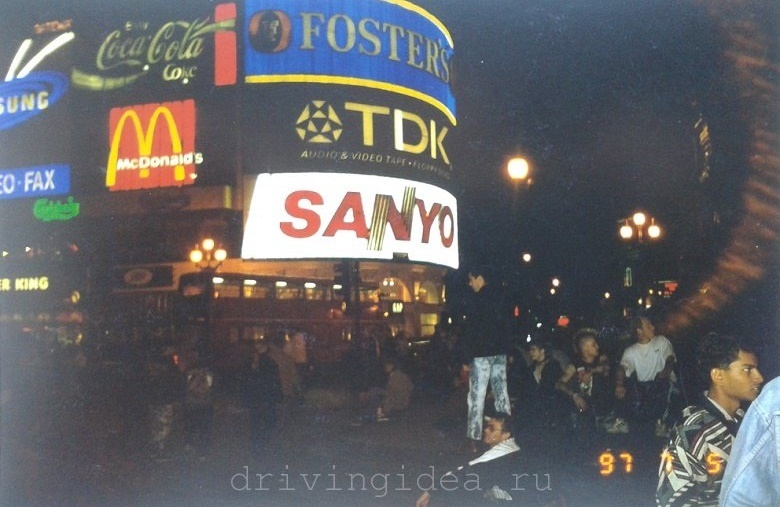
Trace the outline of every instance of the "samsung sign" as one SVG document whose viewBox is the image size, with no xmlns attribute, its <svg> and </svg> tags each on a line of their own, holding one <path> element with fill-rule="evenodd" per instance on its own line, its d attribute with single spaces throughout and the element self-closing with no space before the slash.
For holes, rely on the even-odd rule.
<svg viewBox="0 0 780 507">
<path fill-rule="evenodd" d="M 281 173 L 277 174 L 263 174 L 246 181 L 246 213 L 242 254 L 243 259 L 357 258 L 362 259 L 407 259 L 413 262 L 425 262 L 458 268 L 457 202 L 452 194 L 433 185 L 395 178 L 352 174 L 326 173 Z"/>
<path fill-rule="evenodd" d="M 37 115 L 47 110 L 61 99 L 68 88 L 68 81 L 66 76 L 60 73 L 47 71 L 40 71 L 31 73 L 24 77 L 0 83 L 0 130 L 6 130 L 28 120 Z"/>
<path fill-rule="evenodd" d="M 439 109 L 455 124 L 455 102 L 451 89 L 453 45 L 449 32 L 438 20 L 423 9 L 403 0 L 363 0 L 359 1 L 333 0 L 248 0 L 245 5 L 244 44 L 246 82 L 251 83 L 307 82 L 363 86 L 399 93 L 425 101 Z"/>
</svg>

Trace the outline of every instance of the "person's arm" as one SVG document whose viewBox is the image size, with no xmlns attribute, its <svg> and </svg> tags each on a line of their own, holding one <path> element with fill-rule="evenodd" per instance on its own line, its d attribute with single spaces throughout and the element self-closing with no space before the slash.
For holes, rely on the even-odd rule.
<svg viewBox="0 0 780 507">
<path fill-rule="evenodd" d="M 616 377 L 615 398 L 620 399 L 624 399 L 626 394 L 625 381 L 627 376 L 625 368 L 621 363 L 617 368 Z"/>
<path fill-rule="evenodd" d="M 559 380 L 556 382 L 555 387 L 563 392 L 569 396 L 575 395 L 575 391 L 569 387 L 569 383 L 571 379 L 576 372 L 575 367 L 571 364 L 567 366 Z"/>
<path fill-rule="evenodd" d="M 592 373 L 596 373 L 607 377 L 609 376 L 610 368 L 609 360 L 606 355 L 602 354 L 599 358 L 598 366 L 592 370 Z"/>
<path fill-rule="evenodd" d="M 416 502 L 415 507 L 427 507 L 430 501 L 430 495 L 428 491 L 424 491 L 418 498 Z"/>
<path fill-rule="evenodd" d="M 555 385 L 555 387 L 570 397 L 579 411 L 584 411 L 588 407 L 587 402 L 581 394 L 574 389 L 570 387 L 569 382 L 576 372 L 576 370 L 573 364 L 569 364 L 564 372 Z"/>
<path fill-rule="evenodd" d="M 674 367 L 675 363 L 675 358 L 673 354 L 667 357 L 666 359 L 664 368 L 656 374 L 655 379 L 658 380 L 664 380 L 669 379 Z"/>
</svg>

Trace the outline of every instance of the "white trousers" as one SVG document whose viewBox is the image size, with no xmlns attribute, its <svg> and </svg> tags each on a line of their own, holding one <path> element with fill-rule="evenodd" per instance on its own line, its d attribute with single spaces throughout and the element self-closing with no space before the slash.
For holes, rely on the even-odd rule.
<svg viewBox="0 0 780 507">
<path fill-rule="evenodd" d="M 469 379 L 467 436 L 472 440 L 482 440 L 484 408 L 488 385 L 490 385 L 494 398 L 495 411 L 509 414 L 511 410 L 507 387 L 507 379 L 506 372 L 507 360 L 506 355 L 496 355 L 498 356 L 478 357 L 473 359 L 470 366 Z"/>
</svg>

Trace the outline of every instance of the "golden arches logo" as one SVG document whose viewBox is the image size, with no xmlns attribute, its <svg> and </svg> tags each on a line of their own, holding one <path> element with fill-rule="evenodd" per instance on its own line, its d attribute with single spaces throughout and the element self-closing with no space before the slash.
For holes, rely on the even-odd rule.
<svg viewBox="0 0 780 507">
<path fill-rule="evenodd" d="M 184 181 L 186 177 L 182 154 L 183 148 L 179 127 L 171 110 L 172 103 L 164 103 L 156 106 L 149 119 L 145 130 L 142 124 L 141 117 L 135 109 L 129 109 L 123 112 L 117 122 L 112 135 L 106 175 L 106 186 L 110 188 L 116 185 L 120 159 L 119 155 L 123 132 L 128 122 L 133 126 L 137 147 L 139 157 L 148 157 L 152 154 L 153 144 L 158 123 L 162 117 L 166 123 L 171 144 L 173 159 L 178 159 L 178 163 L 174 165 L 174 180 L 178 182 Z M 150 168 L 139 166 L 138 177 L 142 179 L 148 178 L 150 174 Z M 183 101 L 182 105 L 194 109 L 194 101 Z M 154 107 L 153 103 L 144 107 Z"/>
</svg>

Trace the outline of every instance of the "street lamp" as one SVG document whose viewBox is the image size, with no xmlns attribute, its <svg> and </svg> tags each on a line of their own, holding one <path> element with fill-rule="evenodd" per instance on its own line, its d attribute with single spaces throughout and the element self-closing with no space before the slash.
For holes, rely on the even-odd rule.
<svg viewBox="0 0 780 507">
<path fill-rule="evenodd" d="M 632 239 L 636 236 L 637 241 L 644 242 L 646 238 L 651 240 L 655 240 L 659 239 L 662 233 L 662 229 L 655 221 L 655 217 L 649 217 L 643 212 L 637 211 L 632 216 L 618 221 L 622 224 L 619 228 L 619 234 L 622 239 L 627 241 Z"/>
<path fill-rule="evenodd" d="M 628 302 L 638 296 L 637 305 L 649 307 L 652 296 L 648 300 L 647 304 L 642 298 L 643 294 L 655 278 L 652 259 L 647 257 L 652 252 L 646 251 L 646 243 L 659 240 L 663 233 L 662 228 L 656 222 L 655 218 L 641 211 L 636 211 L 631 216 L 619 220 L 618 232 L 621 239 L 629 245 L 626 260 L 626 266 L 623 273 L 624 301 Z M 624 305 L 623 309 L 624 315 L 628 315 L 629 307 Z"/>
<path fill-rule="evenodd" d="M 215 272 L 227 257 L 227 253 L 225 249 L 216 245 L 214 239 L 210 238 L 205 238 L 190 251 L 189 256 L 190 261 L 194 263 L 198 269 Z"/>
<path fill-rule="evenodd" d="M 529 185 L 531 184 L 530 173 L 530 164 L 524 157 L 512 157 L 507 163 L 507 171 L 508 175 L 518 188 L 523 183 Z"/>
</svg>

